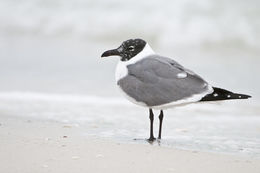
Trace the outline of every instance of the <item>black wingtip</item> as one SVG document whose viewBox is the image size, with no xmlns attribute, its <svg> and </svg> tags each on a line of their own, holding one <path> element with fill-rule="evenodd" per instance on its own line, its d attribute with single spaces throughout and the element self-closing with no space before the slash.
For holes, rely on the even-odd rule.
<svg viewBox="0 0 260 173">
<path fill-rule="evenodd" d="M 253 97 L 249 95 L 236 93 L 232 93 L 233 97 L 233 99 L 247 99 Z"/>
<path fill-rule="evenodd" d="M 249 95 L 234 93 L 224 89 L 213 87 L 214 91 L 214 92 L 205 96 L 200 100 L 203 101 L 214 101 L 223 100 L 240 99 L 247 99 L 252 97 Z"/>
<path fill-rule="evenodd" d="M 242 94 L 235 94 L 237 95 L 239 99 L 247 99 L 252 97 L 253 96 Z"/>
</svg>

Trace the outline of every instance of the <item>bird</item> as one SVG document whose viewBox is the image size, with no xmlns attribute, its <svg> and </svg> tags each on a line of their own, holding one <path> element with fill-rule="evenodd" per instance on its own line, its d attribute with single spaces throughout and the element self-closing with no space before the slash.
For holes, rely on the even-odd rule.
<svg viewBox="0 0 260 173">
<path fill-rule="evenodd" d="M 192 71 L 186 68 L 171 58 L 156 54 L 147 42 L 142 39 L 139 38 L 135 39 L 130 39 L 123 42 L 118 48 L 105 51 L 101 56 L 102 57 L 119 56 L 120 58 L 116 67 L 115 77 L 117 85 L 127 99 L 136 104 L 148 108 L 149 112 L 150 126 L 150 135 L 147 140 L 151 142 L 155 141 L 156 139 L 153 132 L 153 127 L 154 115 L 153 110 L 159 110 L 159 131 L 157 139 L 161 140 L 162 127 L 164 112 L 162 112 L 166 109 L 198 102 L 216 101 L 238 99 L 247 99 L 251 97 L 250 95 L 236 93 L 220 88 L 212 86 L 201 77 Z"/>
</svg>

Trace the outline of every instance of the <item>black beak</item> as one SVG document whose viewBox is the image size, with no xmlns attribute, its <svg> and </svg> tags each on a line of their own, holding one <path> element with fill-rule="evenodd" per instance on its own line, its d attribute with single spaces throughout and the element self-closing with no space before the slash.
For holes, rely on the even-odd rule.
<svg viewBox="0 0 260 173">
<path fill-rule="evenodd" d="M 109 50 L 104 52 L 101 56 L 102 57 L 115 56 L 119 56 L 120 55 L 120 51 L 119 53 L 118 49 L 112 49 L 114 50 Z"/>
</svg>

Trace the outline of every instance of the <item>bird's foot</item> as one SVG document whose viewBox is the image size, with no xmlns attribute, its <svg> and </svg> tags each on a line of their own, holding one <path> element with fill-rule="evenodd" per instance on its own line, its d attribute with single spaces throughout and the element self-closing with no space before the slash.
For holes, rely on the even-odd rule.
<svg viewBox="0 0 260 173">
<path fill-rule="evenodd" d="M 161 145 L 161 138 L 158 137 L 157 140 L 156 140 L 159 146 Z"/>
<path fill-rule="evenodd" d="M 145 139 L 139 138 L 135 138 L 132 140 L 139 141 L 137 140 L 143 141 L 144 140 L 151 144 L 154 144 L 156 141 L 160 146 L 161 139 L 160 138 L 156 138 L 152 137 L 152 138 Z"/>
<path fill-rule="evenodd" d="M 152 137 L 148 138 L 147 141 L 151 144 L 156 141 L 156 138 Z"/>
</svg>

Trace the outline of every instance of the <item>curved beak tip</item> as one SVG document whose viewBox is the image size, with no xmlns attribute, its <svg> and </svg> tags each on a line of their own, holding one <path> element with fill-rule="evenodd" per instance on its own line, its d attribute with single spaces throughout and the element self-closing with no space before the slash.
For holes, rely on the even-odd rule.
<svg viewBox="0 0 260 173">
<path fill-rule="evenodd" d="M 106 57 L 107 56 L 105 51 L 103 54 L 102 52 L 101 58 Z"/>
<path fill-rule="evenodd" d="M 120 55 L 119 51 L 116 49 L 112 49 L 114 50 L 109 50 L 104 52 L 101 56 L 102 59 L 102 57 L 115 56 Z"/>
</svg>

